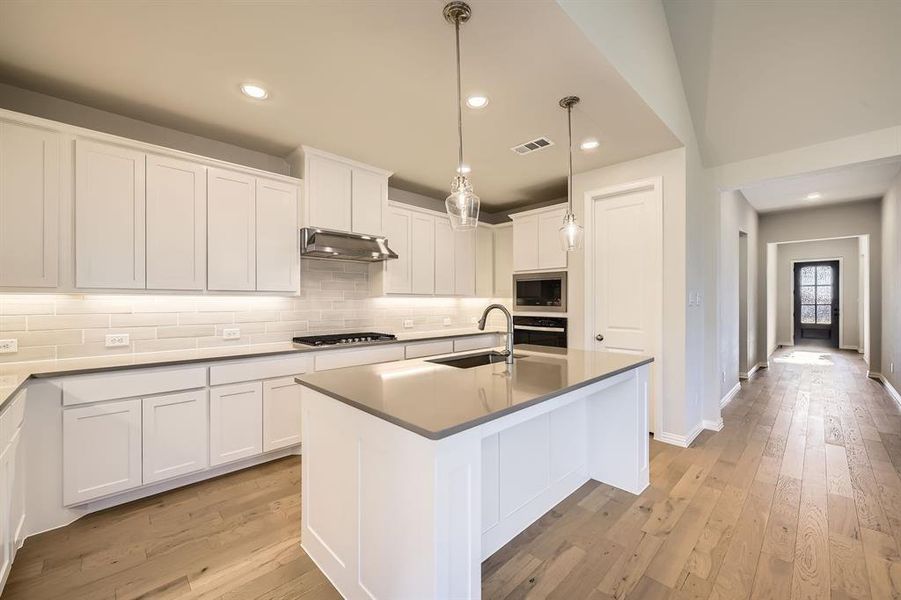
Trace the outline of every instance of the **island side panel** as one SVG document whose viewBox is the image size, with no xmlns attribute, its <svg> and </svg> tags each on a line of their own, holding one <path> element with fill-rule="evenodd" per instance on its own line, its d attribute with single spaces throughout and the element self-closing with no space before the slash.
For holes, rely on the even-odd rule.
<svg viewBox="0 0 901 600">
<path fill-rule="evenodd" d="M 441 440 L 430 440 L 309 389 L 303 389 L 304 454 L 302 461 L 302 546 L 341 593 L 347 599 L 444 598 L 480 598 L 480 533 L 481 441 L 474 431 Z"/>
<path fill-rule="evenodd" d="M 588 458 L 590 478 L 639 495 L 649 484 L 648 384 L 650 366 L 644 365 L 630 372 L 630 377 L 591 396 L 588 400 Z"/>
</svg>

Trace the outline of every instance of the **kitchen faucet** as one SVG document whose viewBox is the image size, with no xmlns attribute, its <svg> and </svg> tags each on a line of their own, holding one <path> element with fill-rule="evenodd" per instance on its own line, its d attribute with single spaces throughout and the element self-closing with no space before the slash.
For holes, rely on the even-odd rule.
<svg viewBox="0 0 901 600">
<path fill-rule="evenodd" d="M 501 304 L 496 303 L 487 306 L 478 322 L 478 326 L 479 330 L 484 330 L 486 325 L 486 321 L 489 313 L 494 309 L 500 310 L 506 317 L 507 325 L 506 344 L 504 352 L 506 364 L 513 364 L 514 359 L 513 352 L 513 319 L 511 314 L 507 308 Z"/>
</svg>

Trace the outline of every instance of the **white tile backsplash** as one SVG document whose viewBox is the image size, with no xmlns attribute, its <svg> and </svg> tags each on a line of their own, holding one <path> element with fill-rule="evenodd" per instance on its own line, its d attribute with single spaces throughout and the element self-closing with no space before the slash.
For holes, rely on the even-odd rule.
<svg viewBox="0 0 901 600">
<path fill-rule="evenodd" d="M 212 347 L 227 345 L 243 346 L 288 341 L 294 336 L 328 332 L 371 330 L 392 333 L 469 328 L 489 302 L 499 301 L 509 305 L 509 299 L 408 297 L 369 297 L 368 268 L 366 264 L 303 259 L 300 297 L 79 294 L 0 294 L 0 330 L 5 338 L 19 339 L 19 353 L 0 355 L 0 362 L 10 362 Z M 128 332 L 131 344 L 125 347 L 105 348 L 105 335 Z M 241 328 L 240 340 L 222 340 L 222 329 L 227 326 Z M 504 322 L 499 313 L 492 313 L 491 326 L 503 326 Z M 404 321 L 410 319 L 414 324 L 412 329 L 404 329 Z"/>
</svg>

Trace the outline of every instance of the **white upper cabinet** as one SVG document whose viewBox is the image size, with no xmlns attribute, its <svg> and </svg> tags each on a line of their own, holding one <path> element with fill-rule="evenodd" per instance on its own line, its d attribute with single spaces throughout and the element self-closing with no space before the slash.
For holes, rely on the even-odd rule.
<svg viewBox="0 0 901 600">
<path fill-rule="evenodd" d="M 492 297 L 494 293 L 494 230 L 481 224 L 475 231 L 476 255 L 475 269 L 476 267 L 475 295 L 478 297 Z"/>
<path fill-rule="evenodd" d="M 411 255 L 413 251 L 410 238 L 412 213 L 410 211 L 395 207 L 391 207 L 386 210 L 385 233 L 388 239 L 390 248 L 397 254 L 399 258 L 388 260 L 385 267 L 386 275 L 385 292 L 391 294 L 408 294 L 412 292 L 411 279 Z"/>
<path fill-rule="evenodd" d="M 145 287 L 145 154 L 131 149 L 82 139 L 76 140 L 75 222 L 76 286 L 80 288 L 117 288 L 128 289 Z"/>
<path fill-rule="evenodd" d="M 455 252 L 454 261 L 455 295 L 466 296 L 474 296 L 476 287 L 476 230 L 453 231 Z"/>
<path fill-rule="evenodd" d="M 308 156 L 305 173 L 308 192 L 306 199 L 308 210 L 308 226 L 344 231 L 352 231 L 352 190 L 353 170 L 349 165 L 319 156 Z"/>
<path fill-rule="evenodd" d="M 206 270 L 206 219 L 207 211 L 206 168 L 196 163 L 148 154 L 146 164 L 146 285 L 147 289 L 198 290 L 204 289 Z"/>
<path fill-rule="evenodd" d="M 448 218 L 436 217 L 435 222 L 435 295 L 452 295 L 456 294 L 455 281 L 455 253 L 454 234 Z"/>
<path fill-rule="evenodd" d="M 494 230 L 494 296 L 502 298 L 512 297 L 513 251 L 513 230 L 512 225 L 497 227 Z"/>
<path fill-rule="evenodd" d="M 435 293 L 435 261 L 436 249 L 435 226 L 435 217 L 429 215 L 413 212 L 412 217 L 410 239 L 412 252 L 410 257 L 411 265 L 411 293 L 416 294 L 430 295 Z"/>
<path fill-rule="evenodd" d="M 383 235 L 382 215 L 387 198 L 388 178 L 383 174 L 370 172 L 360 169 L 354 169 L 352 179 L 352 232 L 374 235 Z"/>
<path fill-rule="evenodd" d="M 305 201 L 305 226 L 373 235 L 384 235 L 383 216 L 387 208 L 388 182 L 391 172 L 366 165 L 309 147 L 302 147 L 304 161 Z"/>
<path fill-rule="evenodd" d="M 0 286 L 27 287 L 54 287 L 58 285 L 59 223 L 60 137 L 57 133 L 11 123 L 0 123 Z"/>
<path fill-rule="evenodd" d="M 208 172 L 208 289 L 226 291 L 254 290 L 256 286 L 256 239 L 255 178 L 246 174 L 211 167 Z"/>
<path fill-rule="evenodd" d="M 295 292 L 299 291 L 299 254 L 297 218 L 297 187 L 290 184 L 258 178 L 256 184 L 256 289 L 260 291 L 274 291 Z"/>
<path fill-rule="evenodd" d="M 513 271 L 521 271 L 563 269 L 567 268 L 567 257 L 559 240 L 559 229 L 562 224 L 566 208 L 540 209 L 512 215 L 513 225 Z"/>
</svg>

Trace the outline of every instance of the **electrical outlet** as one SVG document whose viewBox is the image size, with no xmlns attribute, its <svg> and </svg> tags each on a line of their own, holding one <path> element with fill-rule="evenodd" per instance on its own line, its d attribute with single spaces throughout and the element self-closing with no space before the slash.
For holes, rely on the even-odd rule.
<svg viewBox="0 0 901 600">
<path fill-rule="evenodd" d="M 105 347 L 117 347 L 128 346 L 130 342 L 130 334 L 107 334 L 105 337 Z"/>
<path fill-rule="evenodd" d="M 241 335 L 240 332 L 240 328 L 226 328 L 222 330 L 222 339 L 227 340 L 233 340 L 240 339 Z"/>
<path fill-rule="evenodd" d="M 9 353 L 18 353 L 18 346 L 17 339 L 4 339 L 0 341 L 0 354 Z"/>
<path fill-rule="evenodd" d="M 446 327 L 451 325 L 452 324 L 452 320 L 449 318 L 445 317 L 443 320 L 443 325 Z"/>
<path fill-rule="evenodd" d="M 403 323 L 404 328 L 410 329 L 409 328 L 414 328 L 414 321 L 411 319 L 405 319 Z"/>
</svg>

